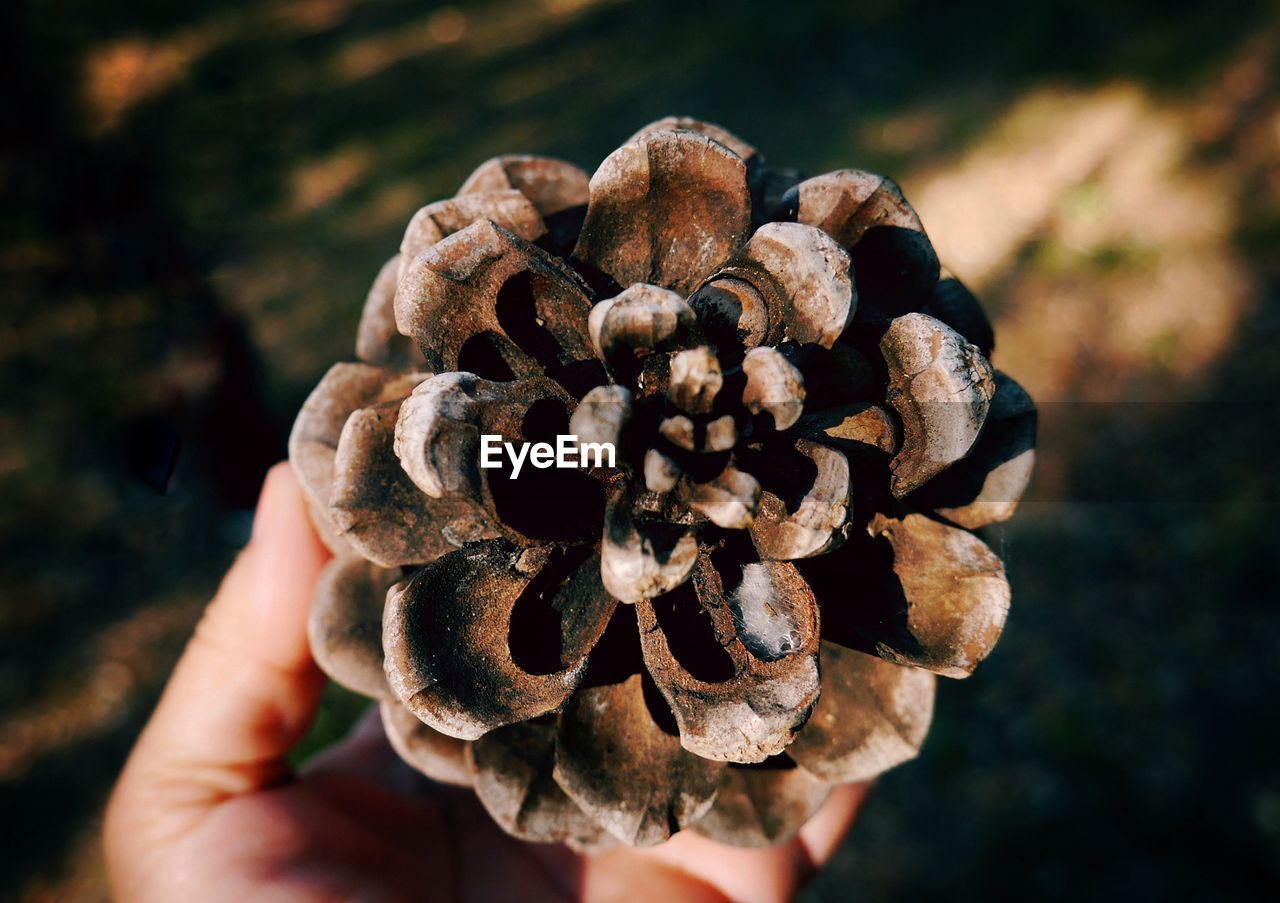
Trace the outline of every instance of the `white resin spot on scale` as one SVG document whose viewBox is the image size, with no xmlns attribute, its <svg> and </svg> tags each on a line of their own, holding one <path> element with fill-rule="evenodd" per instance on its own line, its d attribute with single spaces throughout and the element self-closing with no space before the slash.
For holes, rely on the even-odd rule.
<svg viewBox="0 0 1280 903">
<path fill-rule="evenodd" d="M 752 654 L 765 661 L 776 661 L 796 651 L 803 643 L 801 628 L 789 601 L 778 594 L 767 568 L 758 562 L 743 566 L 742 581 L 731 594 L 728 600 L 739 638 Z"/>
</svg>

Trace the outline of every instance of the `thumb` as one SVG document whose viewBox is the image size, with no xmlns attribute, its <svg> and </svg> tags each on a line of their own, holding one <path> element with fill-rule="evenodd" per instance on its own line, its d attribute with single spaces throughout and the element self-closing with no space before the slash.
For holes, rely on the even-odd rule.
<svg viewBox="0 0 1280 903">
<path fill-rule="evenodd" d="M 306 731 L 314 715 L 324 680 L 309 653 L 306 625 L 313 586 L 329 555 L 313 532 L 295 476 L 286 463 L 269 471 L 260 498 L 251 541 L 229 571 L 180 659 L 156 709 L 128 761 L 108 810 L 108 836 L 173 835 L 220 801 L 274 784 L 290 775 L 285 755 Z"/>
</svg>

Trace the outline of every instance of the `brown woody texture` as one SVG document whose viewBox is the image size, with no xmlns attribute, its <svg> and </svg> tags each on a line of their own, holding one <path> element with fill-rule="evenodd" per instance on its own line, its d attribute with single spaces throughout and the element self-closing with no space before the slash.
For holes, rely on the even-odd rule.
<svg viewBox="0 0 1280 903">
<path fill-rule="evenodd" d="M 1002 561 L 973 531 L 1011 516 L 1031 476 L 1037 414 L 1025 390 L 990 364 L 995 338 L 977 299 L 942 269 L 919 219 L 892 180 L 852 169 L 807 178 L 768 166 L 757 150 L 716 125 L 674 116 L 641 129 L 589 175 L 569 162 L 534 156 L 502 156 L 483 163 L 452 198 L 423 206 L 371 288 L 357 333 L 356 362 L 335 364 L 302 407 L 289 447 L 319 533 L 336 554 L 317 590 L 310 633 L 317 661 L 336 682 L 379 700 L 389 741 L 406 762 L 434 779 L 472 788 L 500 826 L 517 837 L 590 847 L 657 844 L 684 827 L 736 846 L 770 845 L 792 836 L 838 783 L 869 779 L 916 756 L 930 726 L 936 676 L 966 677 L 994 648 L 1010 605 Z M 565 434 L 616 446 L 616 467 L 481 469 L 481 435 L 534 443 Z"/>
</svg>

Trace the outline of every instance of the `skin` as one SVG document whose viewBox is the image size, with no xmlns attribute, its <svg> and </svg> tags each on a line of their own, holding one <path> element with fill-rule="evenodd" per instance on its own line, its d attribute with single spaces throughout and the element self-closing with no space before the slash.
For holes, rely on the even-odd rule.
<svg viewBox="0 0 1280 903">
<path fill-rule="evenodd" d="M 119 901 L 528 900 L 772 901 L 789 899 L 836 848 L 867 792 L 867 784 L 838 788 L 817 815 L 788 843 L 761 850 L 732 849 L 685 831 L 659 847 L 640 850 L 619 847 L 594 855 L 578 855 L 564 846 L 520 843 L 497 828 L 470 793 L 434 784 L 401 763 L 387 744 L 374 711 L 347 739 L 293 772 L 285 758 L 304 735 L 315 714 L 325 679 L 311 658 L 306 633 L 308 606 L 316 578 L 329 556 L 310 525 L 296 480 L 286 463 L 273 467 L 264 484 L 250 543 L 239 556 L 197 627 L 114 790 L 105 817 L 105 849 L 113 896 Z"/>
</svg>

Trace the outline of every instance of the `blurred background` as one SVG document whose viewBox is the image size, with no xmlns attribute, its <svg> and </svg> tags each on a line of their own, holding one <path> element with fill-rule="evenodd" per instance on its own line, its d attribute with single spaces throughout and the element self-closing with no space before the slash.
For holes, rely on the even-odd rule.
<svg viewBox="0 0 1280 903">
<path fill-rule="evenodd" d="M 1280 599 L 1277 590 L 1280 426 L 1280 30 L 1270 2 L 1052 0 L 971 5 L 931 0 L 819 3 L 508 0 L 449 6 L 403 0 L 15 1 L 0 7 L 0 83 L 6 96 L 0 170 L 0 898 L 91 901 L 105 896 L 96 824 L 108 788 L 200 610 L 247 531 L 254 494 L 305 395 L 332 361 L 349 357 L 364 292 L 418 205 L 450 195 L 474 165 L 499 152 L 552 153 L 590 168 L 643 123 L 673 112 L 717 121 L 761 148 L 771 161 L 813 173 L 850 165 L 894 175 L 920 212 L 944 262 L 982 296 L 997 326 L 996 360 L 1042 403 L 1040 461 L 1030 497 L 1011 524 L 988 537 L 1007 559 L 1015 597 L 1003 643 L 972 679 L 943 685 L 933 731 L 919 762 L 890 773 L 808 900 L 1034 897 L 1108 899 L 1275 897 L 1280 876 Z M 358 703 L 331 691 L 309 747 L 341 732 Z"/>
</svg>

